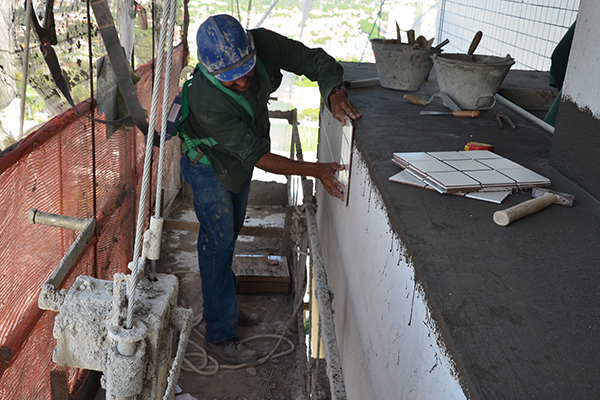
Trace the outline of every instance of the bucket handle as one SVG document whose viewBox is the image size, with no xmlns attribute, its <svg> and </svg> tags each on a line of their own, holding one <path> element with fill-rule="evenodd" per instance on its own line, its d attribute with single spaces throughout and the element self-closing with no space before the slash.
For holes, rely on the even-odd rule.
<svg viewBox="0 0 600 400">
<path fill-rule="evenodd" d="M 496 97 L 493 95 L 483 95 L 476 98 L 474 105 L 475 103 L 475 109 L 480 110 L 488 110 L 494 107 L 494 106 L 496 102 Z M 489 106 L 484 108 L 480 107 L 478 107 L 478 102 L 479 104 L 480 99 L 489 99 L 490 97 L 493 99 L 492 104 Z"/>
</svg>

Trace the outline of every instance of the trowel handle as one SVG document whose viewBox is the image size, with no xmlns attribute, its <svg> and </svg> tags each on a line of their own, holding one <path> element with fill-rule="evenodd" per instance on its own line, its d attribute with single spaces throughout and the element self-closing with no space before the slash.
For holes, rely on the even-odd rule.
<svg viewBox="0 0 600 400">
<path fill-rule="evenodd" d="M 472 54 L 473 55 L 481 40 L 483 35 L 483 31 L 478 31 L 475 35 L 468 50 L 467 55 L 469 58 Z"/>
<path fill-rule="evenodd" d="M 418 96 L 406 94 L 406 95 L 403 96 L 404 100 L 412 104 L 421 105 L 425 105 L 427 104 L 426 101 L 421 98 L 418 97 Z"/>
<path fill-rule="evenodd" d="M 407 37 L 409 45 L 411 45 L 415 44 L 415 31 L 412 29 L 407 31 Z"/>
<path fill-rule="evenodd" d="M 479 111 L 473 111 L 463 110 L 461 111 L 454 111 L 453 114 L 454 116 L 459 117 L 469 117 L 473 118 L 481 116 Z"/>
<path fill-rule="evenodd" d="M 435 51 L 442 49 L 441 48 L 443 47 L 450 42 L 449 39 L 446 39 L 440 43 L 436 46 L 431 49 Z"/>
<path fill-rule="evenodd" d="M 552 193 L 547 193 L 542 196 L 529 200 L 504 210 L 496 211 L 493 216 L 494 222 L 499 225 L 505 226 L 516 220 L 534 213 L 554 203 L 556 199 L 556 195 Z"/>
</svg>

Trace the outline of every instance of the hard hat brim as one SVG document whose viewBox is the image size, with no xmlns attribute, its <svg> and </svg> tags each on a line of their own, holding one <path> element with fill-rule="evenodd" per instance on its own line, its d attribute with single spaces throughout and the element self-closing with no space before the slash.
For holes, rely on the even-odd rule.
<svg viewBox="0 0 600 400">
<path fill-rule="evenodd" d="M 247 62 L 235 68 L 225 72 L 213 76 L 218 80 L 224 82 L 230 81 L 234 81 L 241 78 L 247 74 L 255 67 L 256 63 L 256 55 L 252 56 Z"/>
</svg>

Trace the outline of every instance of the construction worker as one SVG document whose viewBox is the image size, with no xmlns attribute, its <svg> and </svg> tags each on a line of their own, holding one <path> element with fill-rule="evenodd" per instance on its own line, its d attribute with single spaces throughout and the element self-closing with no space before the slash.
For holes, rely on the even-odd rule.
<svg viewBox="0 0 600 400">
<path fill-rule="evenodd" d="M 567 31 L 555 48 L 551 56 L 551 65 L 549 73 L 549 85 L 558 89 L 559 91 L 553 103 L 549 109 L 544 119 L 545 122 L 553 126 L 555 126 L 562 95 L 562 89 L 566 74 L 569 56 L 573 40 L 576 23 L 575 21 Z"/>
<path fill-rule="evenodd" d="M 343 123 L 359 118 L 361 114 L 348 99 L 343 84 L 343 68 L 321 49 L 309 49 L 302 44 L 265 29 L 245 30 L 235 18 L 227 15 L 216 15 L 208 18 L 199 28 L 197 34 L 198 56 L 199 62 L 193 76 L 182 92 L 182 120 L 179 125 L 179 131 L 183 139 L 184 155 L 181 160 L 182 176 L 192 187 L 195 210 L 200 226 L 197 246 L 204 304 L 204 316 L 206 324 L 205 346 L 209 353 L 222 362 L 233 364 L 252 362 L 257 359 L 256 351 L 242 348 L 237 337 L 237 327 L 257 325 L 260 321 L 258 315 L 240 311 L 235 295 L 236 279 L 231 267 L 236 239 L 243 225 L 252 172 L 255 166 L 272 173 L 316 177 L 330 195 L 342 199 L 344 187 L 333 175 L 344 167 L 335 163 L 313 163 L 296 161 L 270 153 L 269 122 L 267 104 L 271 93 L 279 87 L 282 79 L 281 69 L 286 70 L 318 82 L 321 93 L 334 117 Z"/>
</svg>

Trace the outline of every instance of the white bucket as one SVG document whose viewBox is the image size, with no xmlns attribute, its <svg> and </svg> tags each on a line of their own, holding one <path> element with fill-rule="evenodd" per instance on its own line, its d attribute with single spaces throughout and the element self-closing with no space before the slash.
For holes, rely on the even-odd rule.
<svg viewBox="0 0 600 400">
<path fill-rule="evenodd" d="M 417 91 L 428 77 L 429 73 L 433 66 L 431 55 L 439 50 L 424 49 L 414 50 L 411 45 L 399 43 L 395 40 L 375 39 L 371 39 L 371 44 L 375 56 L 377 69 L 381 86 L 385 88 L 408 91 Z"/>
<path fill-rule="evenodd" d="M 471 110 L 486 109 L 493 106 L 496 93 L 511 67 L 515 62 L 511 56 L 502 57 L 479 55 L 473 55 L 470 59 L 464 54 L 434 54 L 432 56 L 439 87 L 441 92 L 451 97 L 462 110 Z"/>
</svg>

